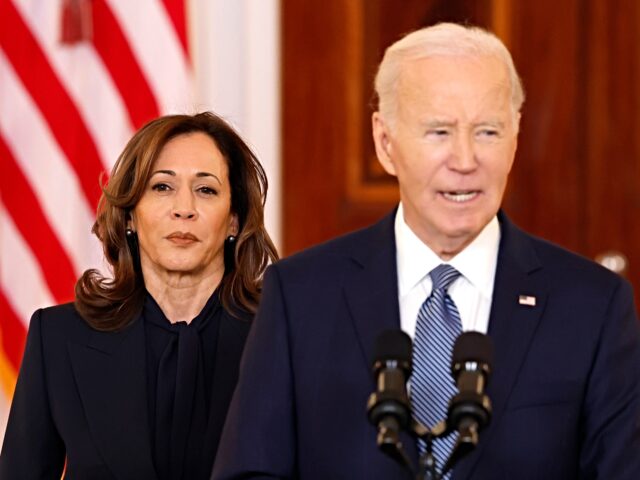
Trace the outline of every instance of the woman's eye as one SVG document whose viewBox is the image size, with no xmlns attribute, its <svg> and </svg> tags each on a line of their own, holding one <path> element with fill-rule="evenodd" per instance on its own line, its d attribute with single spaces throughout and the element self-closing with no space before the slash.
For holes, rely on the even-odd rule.
<svg viewBox="0 0 640 480">
<path fill-rule="evenodd" d="M 152 190 L 160 192 L 166 192 L 170 190 L 171 188 L 170 186 L 165 183 L 157 183 L 152 186 Z"/>
<path fill-rule="evenodd" d="M 206 195 L 217 195 L 218 191 L 210 187 L 203 186 L 198 189 L 198 191 Z"/>
</svg>

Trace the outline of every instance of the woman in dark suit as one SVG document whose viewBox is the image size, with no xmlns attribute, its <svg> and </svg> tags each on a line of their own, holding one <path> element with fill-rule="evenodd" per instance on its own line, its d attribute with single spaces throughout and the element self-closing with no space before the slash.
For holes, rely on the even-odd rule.
<svg viewBox="0 0 640 480">
<path fill-rule="evenodd" d="M 64 478 L 74 479 L 209 479 L 219 438 L 236 380 L 239 360 L 251 320 L 259 300 L 263 270 L 278 256 L 263 224 L 263 208 L 267 187 L 265 172 L 246 144 L 224 121 L 209 112 L 193 115 L 172 115 L 153 120 L 133 136 L 116 163 L 102 197 L 93 231 L 102 243 L 113 274 L 107 278 L 95 270 L 87 270 L 76 284 L 76 302 L 36 311 L 31 320 L 25 353 L 13 400 L 0 461 L 0 479 L 23 479 Z"/>
</svg>

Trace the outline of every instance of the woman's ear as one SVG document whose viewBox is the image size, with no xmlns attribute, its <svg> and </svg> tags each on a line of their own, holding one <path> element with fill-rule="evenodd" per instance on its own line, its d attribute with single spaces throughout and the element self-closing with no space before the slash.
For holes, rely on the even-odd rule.
<svg viewBox="0 0 640 480">
<path fill-rule="evenodd" d="M 136 229 L 135 220 L 135 216 L 133 210 L 126 214 L 126 229 L 130 229 L 134 231 L 135 233 Z"/>
<path fill-rule="evenodd" d="M 239 231 L 239 224 L 238 215 L 234 213 L 232 213 L 230 219 L 228 231 L 228 235 L 226 236 L 230 235 L 237 236 Z"/>
</svg>

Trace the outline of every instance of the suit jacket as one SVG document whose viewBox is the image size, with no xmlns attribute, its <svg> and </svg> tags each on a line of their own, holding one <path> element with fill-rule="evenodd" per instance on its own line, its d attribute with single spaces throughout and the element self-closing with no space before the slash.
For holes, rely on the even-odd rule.
<svg viewBox="0 0 640 480">
<path fill-rule="evenodd" d="M 640 471 L 640 342 L 631 286 L 620 277 L 587 260 L 522 232 L 500 214 L 501 238 L 489 328 L 495 347 L 494 369 L 487 390 L 494 406 L 491 425 L 481 432 L 479 447 L 456 467 L 453 479 L 639 479 Z M 413 478 L 376 448 L 376 429 L 367 422 L 366 399 L 376 389 L 371 370 L 373 342 L 381 331 L 400 327 L 393 214 L 376 225 L 303 252 L 271 266 L 266 273 L 262 301 L 242 359 L 240 376 L 223 435 L 212 479 L 276 477 L 310 479 L 406 479 Z M 415 440 L 405 433 L 402 441 L 414 462 L 417 458 Z M 535 297 L 535 306 L 519 304 L 519 295 Z"/>
<path fill-rule="evenodd" d="M 92 329 L 79 317 L 72 303 L 36 311 L 31 320 L 25 352 L 12 404 L 0 461 L 0 480 L 60 479 L 66 459 L 66 479 L 155 479 L 156 475 L 152 461 L 147 398 L 145 330 L 143 321 L 139 319 L 123 331 L 115 333 L 98 332 Z M 237 320 L 224 312 L 220 322 L 209 420 L 206 445 L 215 452 L 237 376 L 238 365 L 250 323 L 244 320 Z"/>
</svg>

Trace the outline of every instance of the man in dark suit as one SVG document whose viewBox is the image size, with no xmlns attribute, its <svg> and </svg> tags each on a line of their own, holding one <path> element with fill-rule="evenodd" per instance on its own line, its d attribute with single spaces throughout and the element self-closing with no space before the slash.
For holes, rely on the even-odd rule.
<svg viewBox="0 0 640 480">
<path fill-rule="evenodd" d="M 496 37 L 479 29 L 443 24 L 414 32 L 387 49 L 375 81 L 380 105 L 372 120 L 377 157 L 386 171 L 399 179 L 401 202 L 399 208 L 376 225 L 308 250 L 273 265 L 266 273 L 261 307 L 247 343 L 238 384 L 223 435 L 213 478 L 390 479 L 411 478 L 409 474 L 376 448 L 376 428 L 368 423 L 365 404 L 375 386 L 370 369 L 375 338 L 385 329 L 401 328 L 414 337 L 414 373 L 409 381 L 414 416 L 433 427 L 421 404 L 442 413 L 448 398 L 438 363 L 449 364 L 451 342 L 436 323 L 441 322 L 454 333 L 471 329 L 490 334 L 496 349 L 493 371 L 487 392 L 493 403 L 493 417 L 474 452 L 456 466 L 452 479 L 640 479 L 640 342 L 632 291 L 627 281 L 589 261 L 519 230 L 499 209 L 516 150 L 523 91 L 509 52 Z M 425 446 L 405 433 L 402 441 L 414 463 Z M 436 450 L 441 463 L 450 450 L 443 442 Z M 442 270 L 451 283 L 441 284 Z"/>
</svg>

